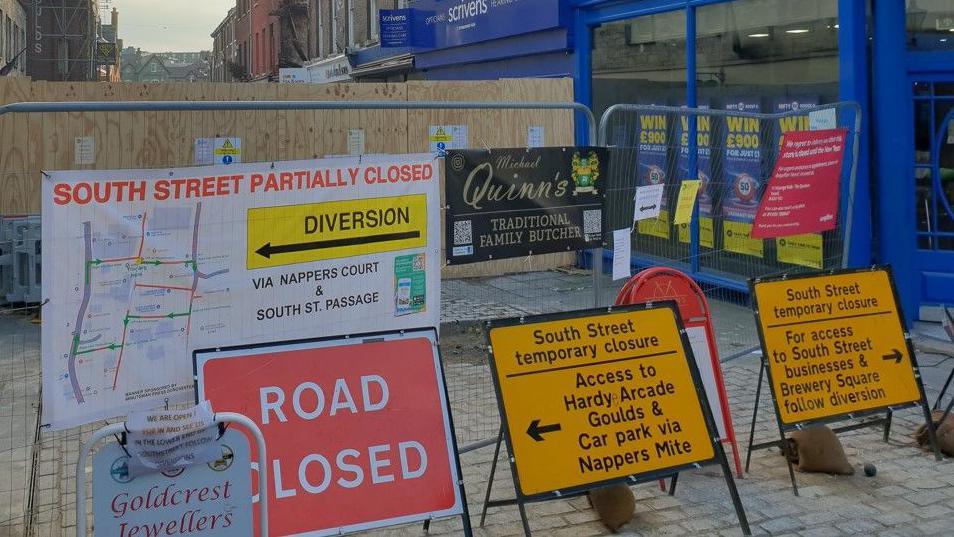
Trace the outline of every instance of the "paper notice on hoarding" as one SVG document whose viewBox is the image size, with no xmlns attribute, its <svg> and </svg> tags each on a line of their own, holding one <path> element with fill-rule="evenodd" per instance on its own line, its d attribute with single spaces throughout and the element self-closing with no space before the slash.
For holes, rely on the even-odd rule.
<svg viewBox="0 0 954 537">
<path fill-rule="evenodd" d="M 529 126 L 527 136 L 527 148 L 534 148 L 543 147 L 545 143 L 545 131 L 543 126 Z"/>
<path fill-rule="evenodd" d="M 657 218 L 660 213 L 663 192 L 665 185 L 661 183 L 659 184 L 647 185 L 637 187 L 634 197 L 634 222 L 646 219 Z"/>
<path fill-rule="evenodd" d="M 214 164 L 214 158 L 213 151 L 215 144 L 215 138 L 194 138 L 194 165 L 210 165 Z"/>
<path fill-rule="evenodd" d="M 673 222 L 675 224 L 686 224 L 690 222 L 693 210 L 700 184 L 700 180 L 684 180 L 681 184 Z"/>
<path fill-rule="evenodd" d="M 95 142 L 93 137 L 76 137 L 74 141 L 74 161 L 75 165 L 87 165 L 94 164 L 95 158 L 94 147 L 95 149 Z"/>
<path fill-rule="evenodd" d="M 354 129 L 348 129 L 348 135 L 347 142 L 349 155 L 353 156 L 365 154 L 365 130 L 358 128 Z"/>
<path fill-rule="evenodd" d="M 221 456 L 221 449 L 216 443 L 218 432 L 211 406 L 207 400 L 187 410 L 171 410 L 130 412 L 126 423 L 127 439 L 126 449 L 131 458 L 129 465 L 130 473 L 139 474 L 157 471 L 167 471 L 180 469 L 188 466 L 215 461 Z"/>
<path fill-rule="evenodd" d="M 613 281 L 630 277 L 630 269 L 631 247 L 630 234 L 631 230 L 627 228 L 619 229 L 613 231 L 614 242 L 612 273 Z"/>
</svg>

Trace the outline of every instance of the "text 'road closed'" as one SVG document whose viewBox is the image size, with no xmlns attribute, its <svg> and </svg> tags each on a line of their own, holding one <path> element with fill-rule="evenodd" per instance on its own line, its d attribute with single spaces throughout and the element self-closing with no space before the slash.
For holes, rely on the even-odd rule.
<svg viewBox="0 0 954 537">
<path fill-rule="evenodd" d="M 258 425 L 266 441 L 269 496 L 270 533 L 285 535 L 306 533 L 337 534 L 358 526 L 369 528 L 461 512 L 462 495 L 457 486 L 458 470 L 434 330 L 421 330 L 376 336 L 365 342 L 360 338 L 272 344 L 248 348 L 201 351 L 196 353 L 199 393 L 219 410 L 243 411 Z"/>
</svg>

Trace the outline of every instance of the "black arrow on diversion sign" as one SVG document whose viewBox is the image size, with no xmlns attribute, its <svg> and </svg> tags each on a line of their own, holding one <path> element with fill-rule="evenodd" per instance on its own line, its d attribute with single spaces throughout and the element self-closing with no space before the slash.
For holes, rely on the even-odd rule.
<svg viewBox="0 0 954 537">
<path fill-rule="evenodd" d="M 653 205 L 640 207 L 640 212 L 641 212 L 654 209 L 656 208 L 656 205 L 654 203 Z"/>
<path fill-rule="evenodd" d="M 892 349 L 893 352 L 890 354 L 883 355 L 883 360 L 888 361 L 894 360 L 896 364 L 900 364 L 904 355 L 900 351 L 896 349 Z"/>
<path fill-rule="evenodd" d="M 530 424 L 527 430 L 527 434 L 536 441 L 540 442 L 544 440 L 541 434 L 555 432 L 562 430 L 560 424 L 545 425 L 541 426 L 539 419 L 535 419 Z"/>
<path fill-rule="evenodd" d="M 279 245 L 272 245 L 269 241 L 255 252 L 265 258 L 269 258 L 274 254 L 290 253 L 339 247 L 385 242 L 418 238 L 422 235 L 420 231 L 410 231 L 406 232 L 388 233 L 355 237 Z"/>
</svg>

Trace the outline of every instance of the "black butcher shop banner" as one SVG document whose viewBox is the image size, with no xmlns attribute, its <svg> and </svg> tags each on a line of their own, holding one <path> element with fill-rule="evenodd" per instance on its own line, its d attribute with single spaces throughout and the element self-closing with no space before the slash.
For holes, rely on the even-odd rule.
<svg viewBox="0 0 954 537">
<path fill-rule="evenodd" d="M 608 155 L 604 149 L 591 147 L 554 147 L 529 149 L 449 150 L 445 159 L 446 225 L 446 252 L 448 265 L 600 247 L 602 238 L 601 220 Z"/>
</svg>

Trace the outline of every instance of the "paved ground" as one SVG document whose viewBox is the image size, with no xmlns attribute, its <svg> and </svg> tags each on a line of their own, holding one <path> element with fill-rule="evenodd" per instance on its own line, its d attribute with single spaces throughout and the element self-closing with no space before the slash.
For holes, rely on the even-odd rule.
<svg viewBox="0 0 954 537">
<path fill-rule="evenodd" d="M 918 425 L 918 412 L 908 411 L 897 414 L 889 443 L 881 442 L 881 430 L 868 429 L 842 434 L 841 439 L 851 462 L 859 471 L 849 478 L 814 474 L 797 474 L 801 496 L 793 496 L 785 464 L 777 449 L 754 452 L 750 473 L 737 482 L 745 509 L 754 534 L 816 536 L 865 535 L 952 535 L 954 508 L 954 464 L 950 459 L 938 464 L 932 455 L 917 448 L 909 434 Z M 741 535 L 721 473 L 714 466 L 682 475 L 675 498 L 660 492 L 654 483 L 633 487 L 638 499 L 636 518 L 624 528 L 623 535 L 665 536 L 670 535 Z M 530 527 L 541 535 L 607 535 L 584 498 L 535 504 L 529 507 Z M 751 418 L 758 363 L 754 355 L 729 362 L 724 368 L 736 432 L 744 442 Z M 493 452 L 488 448 L 462 456 L 472 513 L 476 522 Z M 486 526 L 478 530 L 476 535 L 491 536 L 517 535 L 522 532 L 516 508 L 508 507 L 491 510 Z M 770 402 L 763 399 L 757 425 L 757 439 L 769 440 L 776 431 Z M 495 497 L 504 497 L 514 490 L 506 469 L 494 483 Z M 459 521 L 450 521 L 432 525 L 432 534 L 460 535 Z M 374 535 L 420 535 L 418 527 L 408 527 L 374 533 Z M 875 464 L 880 472 L 873 478 L 865 477 L 860 468 L 868 462 Z"/>
<path fill-rule="evenodd" d="M 882 443 L 879 430 L 860 430 L 841 436 L 852 464 L 874 463 L 880 471 L 876 477 L 866 478 L 860 471 L 853 477 L 798 474 L 801 496 L 792 496 L 786 468 L 776 449 L 754 453 L 750 473 L 737 482 L 754 534 L 815 536 L 838 535 L 954 535 L 954 466 L 950 460 L 939 463 L 914 445 L 909 433 L 917 426 L 917 412 L 907 411 L 898 414 L 889 444 Z M 0 465 L 0 537 L 23 535 L 28 526 L 32 537 L 58 537 L 75 532 L 73 477 L 77 447 L 93 427 L 42 436 L 34 443 L 39 390 L 38 329 L 22 316 L 0 316 Z M 488 370 L 483 361 L 482 332 L 474 320 L 591 307 L 593 295 L 590 276 L 572 270 L 444 282 L 442 312 L 447 320 L 441 335 L 450 395 L 461 446 L 494 437 L 499 424 Z M 653 483 L 634 486 L 638 500 L 636 518 L 624 528 L 624 535 L 740 535 L 722 476 L 713 467 L 685 473 L 675 497 L 665 496 Z M 754 400 L 758 357 L 747 350 L 757 344 L 751 313 L 742 304 L 712 300 L 721 355 L 740 355 L 723 365 L 735 426 L 741 442 L 746 438 Z M 528 509 L 531 526 L 537 535 L 580 536 L 607 534 L 584 498 L 531 505 Z M 494 449 L 486 447 L 462 454 L 463 470 L 473 518 L 477 522 Z M 946 348 L 926 347 L 920 358 L 930 402 L 953 364 L 939 353 Z M 489 537 L 521 534 L 521 528 L 516 508 L 491 509 L 486 526 L 475 533 Z M 757 439 L 770 439 L 775 432 L 770 402 L 764 398 L 757 427 Z M 502 498 L 513 492 L 509 469 L 503 464 L 494 483 L 494 497 Z M 433 523 L 431 535 L 461 535 L 460 520 L 446 520 Z M 419 525 L 382 530 L 371 535 L 423 535 Z M 618 286 L 604 281 L 603 303 L 610 302 Z M 924 332 L 937 333 L 934 326 L 922 326 Z M 33 518 L 24 515 L 32 501 Z"/>
</svg>

